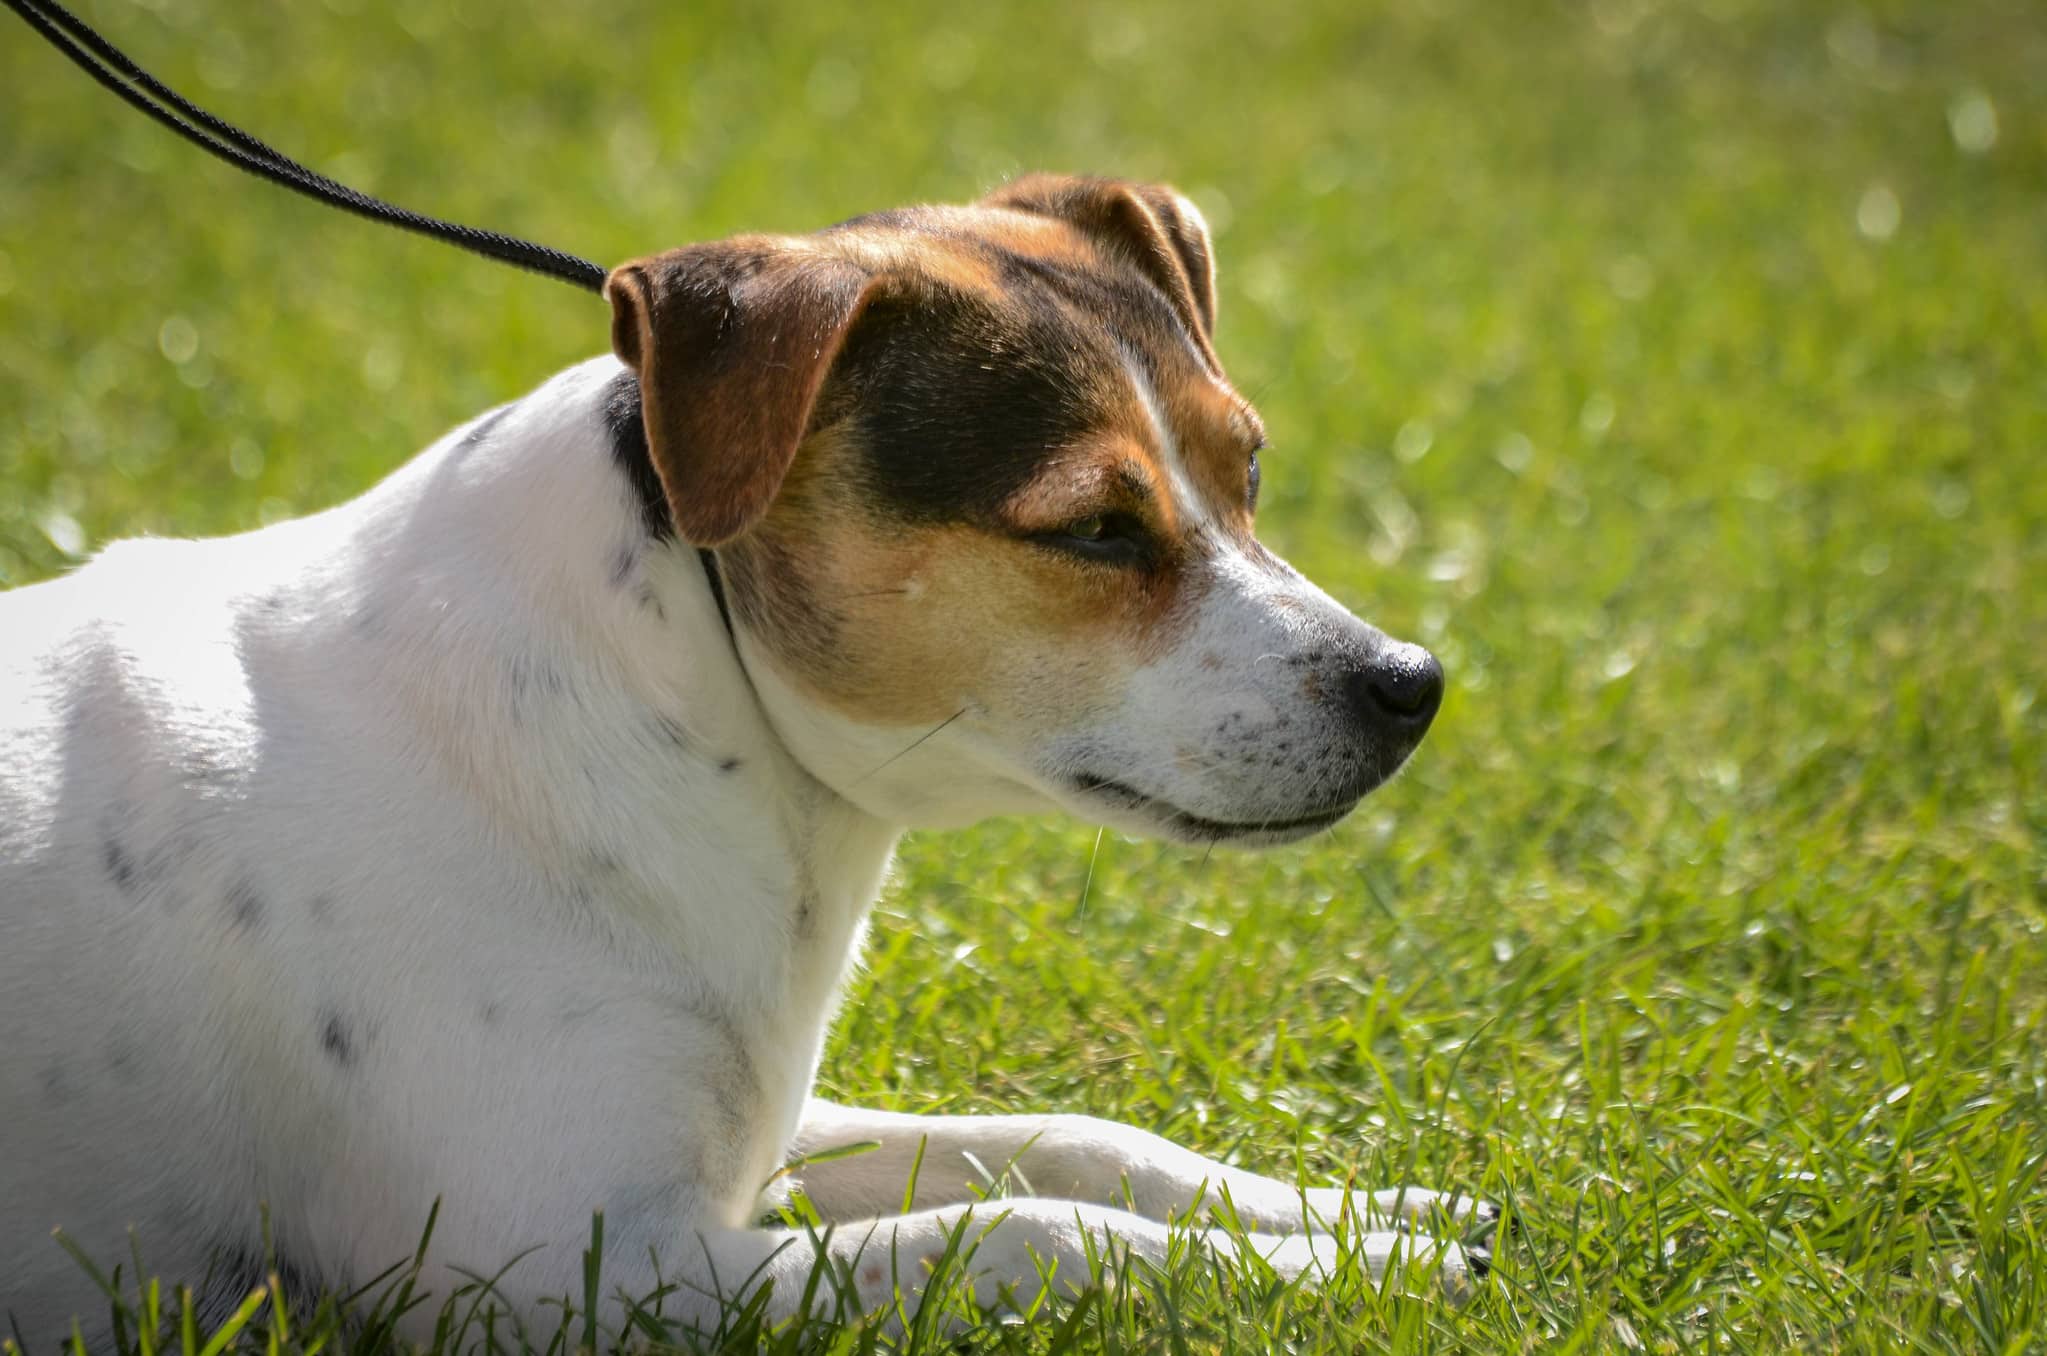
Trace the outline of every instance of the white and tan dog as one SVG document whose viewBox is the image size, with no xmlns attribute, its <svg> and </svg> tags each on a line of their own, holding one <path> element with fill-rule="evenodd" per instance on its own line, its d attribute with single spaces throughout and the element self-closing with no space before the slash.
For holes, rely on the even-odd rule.
<svg viewBox="0 0 2047 1356">
<path fill-rule="evenodd" d="M 0 1306 L 34 1345 L 105 1309 L 50 1230 L 111 1262 L 128 1256 L 127 1230 L 166 1277 L 216 1276 L 231 1301 L 260 1277 L 262 1201 L 281 1261 L 304 1285 L 347 1286 L 409 1255 L 439 1197 L 432 1275 L 446 1286 L 540 1244 L 499 1283 L 515 1306 L 576 1292 L 591 1212 L 607 1216 L 607 1285 L 642 1294 L 664 1275 L 686 1315 L 768 1281 L 776 1313 L 798 1308 L 818 1240 L 756 1227 L 764 1187 L 790 1155 L 868 1139 L 882 1147 L 804 1171 L 837 1276 L 869 1306 L 919 1284 L 990 1169 L 1013 1162 L 1039 1196 L 978 1206 L 972 1267 L 984 1295 L 1037 1288 L 1036 1257 L 1077 1278 L 1091 1241 L 1163 1256 L 1166 1224 L 1226 1190 L 1254 1242 L 1285 1272 L 1311 1265 L 1346 1203 L 1378 1225 L 1363 1247 L 1376 1266 L 1400 1247 L 1464 1275 L 1483 1255 L 1401 1232 L 1425 1210 L 1482 1224 L 1490 1210 L 1413 1189 L 1347 1199 L 1227 1168 L 1131 1128 L 1081 1117 L 915 1117 L 847 1109 L 808 1098 L 820 1046 L 900 830 L 1045 808 L 1186 842 L 1280 844 L 1332 825 L 1403 762 L 1430 723 L 1442 690 L 1435 660 L 1352 617 L 1252 538 L 1262 429 L 1215 359 L 1211 248 L 1198 213 L 1169 189 L 1034 176 L 973 205 L 885 212 L 805 237 L 740 237 L 624 265 L 608 281 L 616 356 L 590 361 L 452 433 L 352 504 L 230 540 L 119 543 L 71 576 L 0 597 Z M 924 1144 L 912 1213 L 893 1216 Z"/>
</svg>

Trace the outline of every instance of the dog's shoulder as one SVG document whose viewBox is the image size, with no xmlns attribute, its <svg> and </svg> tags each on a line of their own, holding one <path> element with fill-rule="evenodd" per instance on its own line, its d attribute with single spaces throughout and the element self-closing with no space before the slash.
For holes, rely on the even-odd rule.
<svg viewBox="0 0 2047 1356">
<path fill-rule="evenodd" d="M 265 629 L 287 624 L 303 554 L 290 532 L 273 528 L 241 536 L 208 540 L 142 539 L 115 542 L 70 574 L 0 594 L 0 803 L 15 824 L 100 812 L 128 786 L 148 784 L 150 769 L 218 764 L 222 750 L 244 742 L 256 717 L 248 671 Z M 0 865 L 34 845 L 19 834 L 0 834 Z"/>
<path fill-rule="evenodd" d="M 146 538 L 117 542 L 68 575 L 0 595 L 0 630 L 8 637 L 0 662 L 9 689 L 6 710 L 18 721 L 53 700 L 79 720 L 90 720 L 115 690 L 144 684 L 163 697 L 203 702 L 204 681 L 217 675 L 223 659 L 233 664 L 236 621 L 261 609 L 265 589 L 285 582 L 261 569 L 267 545 L 246 537 L 198 541 Z"/>
</svg>

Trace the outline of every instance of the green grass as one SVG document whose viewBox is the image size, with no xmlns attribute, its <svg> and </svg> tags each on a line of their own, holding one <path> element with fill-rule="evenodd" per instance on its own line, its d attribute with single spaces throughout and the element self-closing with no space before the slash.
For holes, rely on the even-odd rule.
<svg viewBox="0 0 2047 1356">
<path fill-rule="evenodd" d="M 1075 1109 L 1123 1118 L 1266 1172 L 1463 1186 L 1512 1202 L 1525 1228 L 1468 1306 L 1373 1294 L 1352 1275 L 1317 1293 L 1199 1266 L 968 1344 L 1015 1351 L 2031 1351 L 2047 1346 L 2047 732 L 2047 13 L 2034 3 L 1314 2 L 1254 5 L 601 5 L 468 0 L 401 17 L 382 5 L 103 4 L 87 9 L 165 79 L 315 165 L 412 206 L 526 234 L 606 261 L 740 229 L 803 229 L 907 199 L 962 199 L 1027 166 L 1167 178 L 1194 192 L 1219 232 L 1224 358 L 1269 421 L 1264 536 L 1361 613 L 1443 655 L 1452 695 L 1410 772 L 1327 837 L 1268 855 L 1187 852 L 1047 822 L 910 838 L 822 1073 L 830 1094 L 912 1110 Z M 374 482 L 446 427 L 606 344 L 606 315 L 593 299 L 309 206 L 215 165 L 117 105 L 15 27 L 0 53 L 0 581 L 31 581 L 118 534 L 224 532 L 329 504 Z M 871 1332 L 806 1337 L 856 1350 Z"/>
</svg>

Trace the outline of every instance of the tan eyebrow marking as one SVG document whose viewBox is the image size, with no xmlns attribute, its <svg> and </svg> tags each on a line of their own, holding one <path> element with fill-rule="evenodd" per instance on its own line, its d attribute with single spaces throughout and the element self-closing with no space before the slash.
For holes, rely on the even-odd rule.
<svg viewBox="0 0 2047 1356">
<path fill-rule="evenodd" d="M 1267 433 L 1262 421 L 1248 403 L 1239 397 L 1234 405 L 1232 419 L 1238 431 L 1250 445 L 1250 451 L 1262 450 L 1269 445 Z"/>
<path fill-rule="evenodd" d="M 1098 454 L 1073 453 L 1055 461 L 1012 494 L 1001 506 L 1000 515 L 1014 528 L 1026 531 L 1054 530 L 1081 516 L 1094 513 L 1128 511 L 1144 516 L 1147 510 L 1161 518 L 1168 529 L 1173 523 L 1173 510 L 1155 467 L 1139 446 L 1120 436 Z"/>
</svg>

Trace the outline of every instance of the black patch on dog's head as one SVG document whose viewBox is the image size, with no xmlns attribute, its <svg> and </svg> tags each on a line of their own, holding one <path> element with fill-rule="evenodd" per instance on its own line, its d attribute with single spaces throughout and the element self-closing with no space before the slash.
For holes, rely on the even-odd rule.
<svg viewBox="0 0 2047 1356">
<path fill-rule="evenodd" d="M 857 437 L 874 501 L 883 510 L 921 521 L 983 520 L 1042 469 L 1046 454 L 1099 425 L 1107 408 L 1098 382 L 1116 363 L 1101 335 L 1044 288 L 1019 288 L 995 298 L 936 287 L 876 299 L 846 341 L 819 422 L 848 420 Z"/>
</svg>

